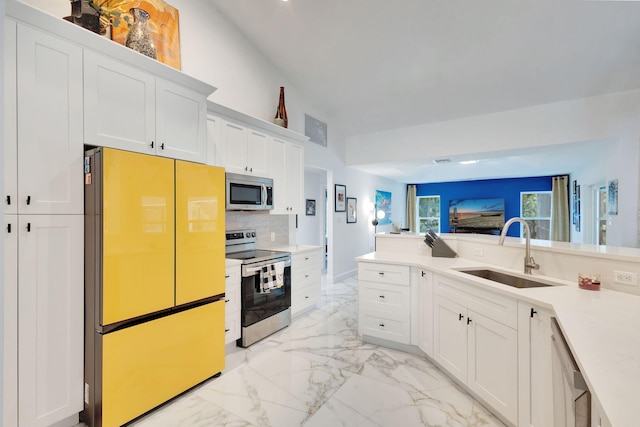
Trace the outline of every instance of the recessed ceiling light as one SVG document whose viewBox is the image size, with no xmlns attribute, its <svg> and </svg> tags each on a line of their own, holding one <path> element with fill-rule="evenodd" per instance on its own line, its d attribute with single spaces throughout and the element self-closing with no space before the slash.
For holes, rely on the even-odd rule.
<svg viewBox="0 0 640 427">
<path fill-rule="evenodd" d="M 465 165 L 478 163 L 478 160 L 469 160 L 465 161 L 461 161 L 458 163 Z"/>
</svg>

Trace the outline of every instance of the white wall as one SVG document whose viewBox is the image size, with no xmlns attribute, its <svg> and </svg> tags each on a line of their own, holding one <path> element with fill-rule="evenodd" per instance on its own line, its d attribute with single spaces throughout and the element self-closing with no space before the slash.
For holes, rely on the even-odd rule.
<svg viewBox="0 0 640 427">
<path fill-rule="evenodd" d="M 305 168 L 304 183 L 304 197 L 305 201 L 308 199 L 315 200 L 316 204 L 316 211 L 315 215 L 307 215 L 304 211 L 298 218 L 298 227 L 296 235 L 296 242 L 299 244 L 324 246 L 324 223 L 326 215 L 325 198 L 325 191 L 327 187 L 327 173 L 323 170 L 309 168 Z"/>
</svg>

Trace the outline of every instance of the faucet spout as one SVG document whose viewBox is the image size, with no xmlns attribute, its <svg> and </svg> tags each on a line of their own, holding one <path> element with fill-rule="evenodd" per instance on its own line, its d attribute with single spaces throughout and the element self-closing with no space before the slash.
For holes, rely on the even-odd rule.
<svg viewBox="0 0 640 427">
<path fill-rule="evenodd" d="M 506 222 L 502 230 L 500 235 L 498 244 L 503 245 L 507 232 L 509 228 L 514 222 L 518 222 L 522 224 L 525 230 L 525 236 L 526 242 L 525 247 L 524 270 L 524 274 L 532 274 L 532 269 L 538 270 L 540 267 L 531 256 L 530 251 L 530 227 L 526 221 L 519 217 L 513 217 Z"/>
</svg>

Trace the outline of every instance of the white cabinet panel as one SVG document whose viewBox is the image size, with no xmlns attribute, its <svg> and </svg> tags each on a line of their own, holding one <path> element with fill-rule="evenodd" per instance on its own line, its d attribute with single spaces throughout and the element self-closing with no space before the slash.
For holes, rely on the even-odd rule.
<svg viewBox="0 0 640 427">
<path fill-rule="evenodd" d="M 432 272 L 419 269 L 418 274 L 418 335 L 419 337 L 418 346 L 428 357 L 434 357 L 433 350 L 433 338 L 434 328 L 433 319 L 434 308 L 433 285 L 433 276 Z"/>
<path fill-rule="evenodd" d="M 241 318 L 241 265 L 231 265 L 226 267 L 225 272 L 225 344 L 230 343 L 240 338 L 241 334 L 240 322 Z"/>
<path fill-rule="evenodd" d="M 18 175 L 18 212 L 31 214 L 52 213 L 56 214 L 83 213 L 83 145 L 82 48 L 22 25 L 18 25 L 17 83 Z"/>
<path fill-rule="evenodd" d="M 18 222 L 19 256 L 19 361 L 19 411 L 20 425 L 31 426 L 46 426 L 79 412 L 83 409 L 83 273 L 82 262 L 84 217 L 80 215 L 21 215 Z"/>
<path fill-rule="evenodd" d="M 4 135 L 3 148 L 4 152 L 3 169 L 4 185 L 2 202 L 4 205 L 4 213 L 17 213 L 17 131 L 17 106 L 16 45 L 17 41 L 16 36 L 17 27 L 15 22 L 10 20 L 5 19 L 4 36 Z"/>
<path fill-rule="evenodd" d="M 468 343 L 466 320 L 466 308 L 436 294 L 434 309 L 434 359 L 439 363 L 453 375 L 464 383 L 467 384 L 468 358 L 467 341 Z"/>
<path fill-rule="evenodd" d="M 3 292 L 4 290 L 2 311 L 4 330 L 3 343 L 4 347 L 3 356 L 3 410 L 0 422 L 5 426 L 18 426 L 18 373 L 16 368 L 18 364 L 18 281 L 18 215 L 5 215 L 3 233 L 4 239 Z"/>
<path fill-rule="evenodd" d="M 85 54 L 84 90 L 85 102 L 85 142 L 90 145 L 102 146 L 148 154 L 155 154 L 176 159 L 206 163 L 207 136 L 206 131 L 206 96 L 202 94 L 156 76 L 143 70 L 106 57 L 87 50 Z"/>
<path fill-rule="evenodd" d="M 206 158 L 206 98 L 202 95 L 174 83 L 158 78 L 156 82 L 156 133 L 157 153 L 166 157 L 196 162 L 204 162 Z"/>
<path fill-rule="evenodd" d="M 518 418 L 520 426 L 535 427 L 549 426 L 553 424 L 553 399 L 551 363 L 552 357 L 550 320 L 551 316 L 550 312 L 540 307 L 520 301 L 518 305 L 518 378 L 519 414 Z"/>
<path fill-rule="evenodd" d="M 224 167 L 225 154 L 221 150 L 223 149 L 224 145 L 220 143 L 221 135 L 221 118 L 212 114 L 207 114 L 207 147 L 206 151 L 207 155 L 207 164 L 215 166 Z"/>
<path fill-rule="evenodd" d="M 272 177 L 270 160 L 271 156 L 271 137 L 263 133 L 249 128 L 247 142 L 248 146 L 247 153 L 247 165 L 249 174 L 261 177 Z"/>
<path fill-rule="evenodd" d="M 85 138 L 87 144 L 115 148 L 149 154 L 155 154 L 155 80 L 154 76 L 139 69 L 105 57 L 96 53 L 88 51 L 85 54 L 85 77 L 84 92 L 86 113 L 85 118 Z"/>
<path fill-rule="evenodd" d="M 302 212 L 303 203 L 304 181 L 304 147 L 299 144 L 279 138 L 273 138 L 272 161 L 274 184 L 274 209 L 270 212 L 273 214 L 298 214 Z"/>
<path fill-rule="evenodd" d="M 291 256 L 291 289 L 292 297 L 291 306 L 292 316 L 317 305 L 321 299 L 321 270 L 322 266 L 321 261 L 322 257 L 320 247 L 319 249 L 302 253 L 293 253 Z"/>
<path fill-rule="evenodd" d="M 468 311 L 469 337 L 468 346 L 469 352 L 468 387 L 513 423 L 517 423 L 518 399 L 518 382 L 517 331 L 473 311 Z"/>
</svg>

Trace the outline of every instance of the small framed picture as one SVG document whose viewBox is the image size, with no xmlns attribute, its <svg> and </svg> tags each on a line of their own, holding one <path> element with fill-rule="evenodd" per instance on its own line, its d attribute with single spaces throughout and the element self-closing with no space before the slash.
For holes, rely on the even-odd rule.
<svg viewBox="0 0 640 427">
<path fill-rule="evenodd" d="M 346 212 L 346 185 L 335 184 L 335 212 Z"/>
<path fill-rule="evenodd" d="M 357 221 L 357 200 L 358 199 L 349 197 L 345 200 L 347 200 L 347 223 L 356 223 Z"/>
<path fill-rule="evenodd" d="M 316 212 L 316 200 L 312 199 L 306 199 L 306 215 L 309 216 L 315 216 Z"/>
</svg>

